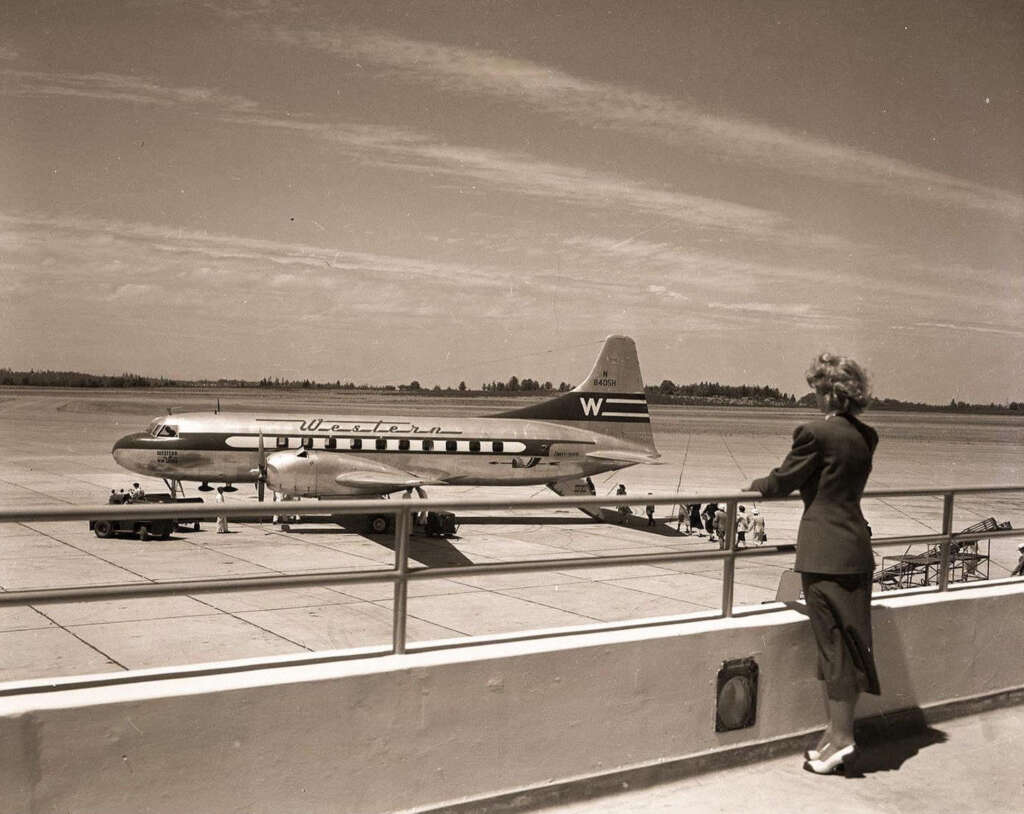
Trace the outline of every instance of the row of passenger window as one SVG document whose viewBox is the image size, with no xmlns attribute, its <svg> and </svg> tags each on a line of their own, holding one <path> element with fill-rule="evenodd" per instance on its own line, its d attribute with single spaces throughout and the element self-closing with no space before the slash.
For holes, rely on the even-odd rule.
<svg viewBox="0 0 1024 814">
<path fill-rule="evenodd" d="M 286 436 L 277 436 L 276 445 L 278 449 L 300 446 L 305 449 L 352 450 L 447 452 L 485 452 L 500 453 L 506 451 L 504 441 L 414 439 L 405 438 L 319 437 L 304 436 L 299 439 Z M 524 447 L 522 443 L 515 443 L 515 447 Z"/>
</svg>

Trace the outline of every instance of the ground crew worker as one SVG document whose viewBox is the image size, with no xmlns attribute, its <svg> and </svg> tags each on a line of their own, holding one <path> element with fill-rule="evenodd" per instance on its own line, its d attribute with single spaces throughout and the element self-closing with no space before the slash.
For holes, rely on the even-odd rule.
<svg viewBox="0 0 1024 814">
<path fill-rule="evenodd" d="M 1024 543 L 1017 545 L 1017 549 L 1019 553 L 1019 560 L 1017 565 L 1010 575 L 1013 576 L 1024 576 Z"/>
<path fill-rule="evenodd" d="M 108 499 L 108 504 L 118 504 L 122 503 L 122 499 L 117 493 L 115 489 L 112 489 L 110 495 Z"/>
<path fill-rule="evenodd" d="M 217 533 L 228 533 L 228 524 L 226 515 L 217 515 Z M 218 487 L 215 501 L 219 504 L 223 504 L 225 503 L 223 487 Z"/>
<path fill-rule="evenodd" d="M 618 506 L 618 511 L 620 515 L 620 522 L 625 522 L 627 516 L 632 514 L 631 506 L 624 504 Z M 618 495 L 627 495 L 625 484 L 618 484 L 615 494 Z"/>
<path fill-rule="evenodd" d="M 656 525 L 654 520 L 655 508 L 655 504 L 649 504 L 645 506 L 645 510 L 648 520 L 648 527 Z M 648 494 L 651 495 L 650 491 Z"/>
</svg>

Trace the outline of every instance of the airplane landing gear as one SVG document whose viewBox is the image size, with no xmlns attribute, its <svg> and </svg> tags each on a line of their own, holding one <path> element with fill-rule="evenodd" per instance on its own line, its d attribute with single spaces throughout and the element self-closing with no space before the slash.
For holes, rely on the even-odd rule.
<svg viewBox="0 0 1024 814">
<path fill-rule="evenodd" d="M 163 480 L 168 489 L 169 492 L 172 499 L 177 499 L 179 494 L 183 499 L 185 496 L 185 492 L 180 480 L 164 478 Z"/>
<path fill-rule="evenodd" d="M 232 483 L 227 483 L 224 487 L 224 491 L 229 493 L 238 491 L 236 490 L 238 489 L 231 484 Z"/>
<path fill-rule="evenodd" d="M 204 480 L 199 487 L 197 487 L 198 491 L 203 492 L 209 492 L 213 491 L 213 487 L 212 487 Z"/>
</svg>

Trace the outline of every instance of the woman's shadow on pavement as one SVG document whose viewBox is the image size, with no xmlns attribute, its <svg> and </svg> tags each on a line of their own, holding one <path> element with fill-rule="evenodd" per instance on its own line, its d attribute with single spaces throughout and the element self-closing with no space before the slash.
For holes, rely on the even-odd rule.
<svg viewBox="0 0 1024 814">
<path fill-rule="evenodd" d="M 848 779 L 861 779 L 872 773 L 899 770 L 906 761 L 917 755 L 919 751 L 929 746 L 948 741 L 948 735 L 941 730 L 928 726 L 920 709 L 902 711 L 897 715 L 898 721 L 871 719 L 857 725 L 858 748 L 853 757 L 844 765 L 845 775 Z"/>
</svg>

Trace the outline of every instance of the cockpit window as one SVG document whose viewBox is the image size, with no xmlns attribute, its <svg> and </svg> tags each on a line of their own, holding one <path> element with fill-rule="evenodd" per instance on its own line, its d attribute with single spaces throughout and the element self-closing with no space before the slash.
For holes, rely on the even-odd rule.
<svg viewBox="0 0 1024 814">
<path fill-rule="evenodd" d="M 160 420 L 158 419 L 151 422 L 146 431 L 150 435 L 156 436 L 161 424 Z"/>
<path fill-rule="evenodd" d="M 156 435 L 157 437 L 172 438 L 178 436 L 177 429 L 169 425 L 164 425 L 158 429 Z"/>
</svg>

